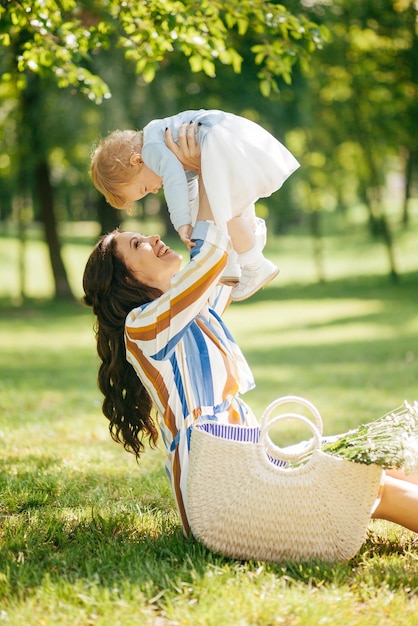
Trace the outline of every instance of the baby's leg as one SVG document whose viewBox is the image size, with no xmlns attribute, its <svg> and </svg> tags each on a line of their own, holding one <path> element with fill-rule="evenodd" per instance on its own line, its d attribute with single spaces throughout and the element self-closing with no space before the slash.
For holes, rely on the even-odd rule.
<svg viewBox="0 0 418 626">
<path fill-rule="evenodd" d="M 227 225 L 232 244 L 235 251 L 238 255 L 238 262 L 241 269 L 241 278 L 239 283 L 233 290 L 231 295 L 234 301 L 240 301 L 248 298 L 261 288 L 269 283 L 279 272 L 278 268 L 270 261 L 263 256 L 262 249 L 257 241 L 256 230 L 257 225 L 254 211 L 253 213 L 254 219 L 247 219 L 242 215 L 235 217 L 228 221 Z"/>
<path fill-rule="evenodd" d="M 246 220 L 246 221 L 253 232 L 256 232 L 257 228 L 257 218 L 255 210 L 255 206 L 253 202 L 252 204 L 248 205 L 241 213 L 239 216 Z"/>
<path fill-rule="evenodd" d="M 239 216 L 237 217 L 233 217 L 227 224 L 228 231 L 234 250 L 239 254 L 245 253 L 254 247 L 256 243 L 255 234 L 255 229 L 249 221 L 243 217 Z"/>
<path fill-rule="evenodd" d="M 242 254 L 248 254 L 248 252 L 256 248 L 256 238 L 250 222 L 238 215 L 227 222 L 227 228 L 231 241 L 233 249 L 229 254 L 228 263 L 222 275 L 221 280 L 222 283 L 230 286 L 234 286 L 238 284 L 242 275 Z M 257 249 L 257 255 L 252 255 L 257 261 L 262 251 Z"/>
<path fill-rule="evenodd" d="M 267 230 L 265 221 L 261 218 L 256 215 L 254 202 L 245 208 L 242 212 L 233 217 L 238 217 L 244 219 L 248 226 L 255 235 L 255 242 L 262 251 L 266 245 L 267 237 Z"/>
</svg>

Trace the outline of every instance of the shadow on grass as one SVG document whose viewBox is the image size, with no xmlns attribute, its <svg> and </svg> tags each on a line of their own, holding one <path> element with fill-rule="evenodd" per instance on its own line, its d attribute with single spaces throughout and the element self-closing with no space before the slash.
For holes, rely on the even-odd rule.
<svg viewBox="0 0 418 626">
<path fill-rule="evenodd" d="M 40 299 L 28 298 L 18 304 L 9 298 L 0 298 L 0 319 L 4 322 L 11 319 L 14 321 L 21 320 L 39 320 L 41 323 L 47 320 L 52 323 L 56 320 L 58 325 L 60 320 L 68 318 L 76 318 L 86 316 L 92 316 L 91 309 L 83 304 L 80 299 L 69 300 L 51 299 Z"/>
<path fill-rule="evenodd" d="M 418 347 L 416 334 L 411 331 L 399 337 L 379 339 L 355 340 L 349 338 L 327 344 L 321 343 L 319 351 L 317 342 L 311 342 L 299 345 L 280 345 L 280 338 L 269 348 L 264 345 L 258 348 L 253 347 L 245 349 L 245 355 L 248 360 L 254 363 L 259 362 L 267 366 L 280 365 L 285 364 L 290 365 L 297 364 L 305 366 L 343 364 L 348 368 L 352 364 L 359 363 L 366 366 L 369 361 L 378 368 L 383 368 L 384 360 L 391 357 L 398 362 L 404 362 L 408 368 L 411 364 L 416 368 L 418 364 L 413 356 L 413 352 Z M 284 335 L 286 330 L 280 329 L 280 335 Z M 310 325 L 311 329 L 318 328 L 318 325 Z M 272 336 L 266 330 L 267 337 Z M 256 333 L 261 337 L 263 333 Z M 330 376 L 334 373 L 330 369 Z"/>
<path fill-rule="evenodd" d="M 194 584 L 204 579 L 212 568 L 256 574 L 261 566 L 258 562 L 243 563 L 217 556 L 193 540 L 184 538 L 166 488 L 158 487 L 165 478 L 161 472 L 147 472 L 146 494 L 142 484 L 140 497 L 134 483 L 143 478 L 121 473 L 111 478 L 98 472 L 76 472 L 63 467 L 57 472 L 61 459 L 53 456 L 39 458 L 29 455 L 4 462 L 0 493 L 1 543 L 0 564 L 5 584 L 3 593 L 9 597 L 20 597 L 41 586 L 45 578 L 58 585 L 61 580 L 73 584 L 81 580 L 88 587 L 99 584 L 111 591 L 129 585 L 139 587 L 150 601 L 159 594 L 163 604 L 165 594 L 175 594 L 184 583 Z M 321 347 L 320 354 L 316 345 L 277 346 L 246 349 L 246 357 L 260 368 L 280 363 L 290 367 L 315 366 L 319 384 L 325 373 L 329 377 L 344 376 L 346 384 L 379 387 L 385 385 L 381 367 L 374 373 L 372 363 L 385 364 L 389 376 L 395 366 L 402 369 L 404 382 L 414 385 L 414 375 L 406 356 L 416 344 L 415 334 L 406 332 L 398 339 L 373 339 L 366 343 L 345 338 Z M 364 574 L 374 579 L 376 589 L 385 584 L 394 591 L 404 589 L 413 591 L 418 588 L 416 561 L 409 557 L 416 545 L 413 539 L 383 541 L 372 532 L 355 558 L 347 564 L 302 563 L 263 564 L 264 571 L 285 580 L 289 586 L 297 584 L 314 586 L 350 584 Z M 384 302 L 385 311 L 328 322 L 309 322 L 303 327 L 313 331 L 325 325 L 370 322 L 380 325 L 391 310 L 395 322 L 398 309 L 402 308 L 402 323 L 416 315 L 418 273 L 402 275 L 400 284 L 394 285 L 385 277 L 350 278 L 323 284 L 271 286 L 240 306 L 246 307 L 252 302 L 282 301 L 349 298 L 378 299 Z M 77 347 L 72 358 L 68 353 L 58 359 L 59 349 L 56 355 L 50 348 L 31 362 L 5 357 L 4 367 L 12 381 L 29 380 L 34 389 L 62 389 L 82 386 L 86 370 L 79 367 L 80 361 L 94 373 L 88 387 L 95 390 L 96 358 L 93 347 Z M 17 309 L 4 301 L 0 303 L 2 324 L 12 327 L 29 322 L 42 332 L 56 328 L 60 333 L 64 324 L 92 325 L 91 311 L 79 303 L 31 302 Z M 259 336 L 276 332 L 266 325 Z M 343 369 L 336 373 L 332 366 L 343 363 Z M 368 365 L 368 353 L 372 348 L 374 356 Z M 311 384 L 315 385 L 316 378 L 311 373 Z"/>
<path fill-rule="evenodd" d="M 304 284 L 295 282 L 291 284 L 280 285 L 280 277 L 266 288 L 261 290 L 250 298 L 234 306 L 245 306 L 255 302 L 297 300 L 316 300 L 328 298 L 345 298 L 378 299 L 398 301 L 416 299 L 418 287 L 418 271 L 401 274 L 398 284 L 391 281 L 389 277 L 380 275 L 353 276 L 320 282 Z"/>
<path fill-rule="evenodd" d="M 58 460 L 52 457 L 41 461 L 37 471 L 16 477 L 15 482 L 4 479 L 2 487 L 17 488 L 19 504 L 13 511 L 2 509 L 2 548 L 0 554 L 4 582 L 3 595 L 9 598 L 30 594 L 47 579 L 50 585 L 81 584 L 88 588 L 98 586 L 108 589 L 110 595 L 119 589 L 139 588 L 149 602 L 158 595 L 158 603 L 164 605 L 164 595 L 176 595 L 184 584 L 196 585 L 215 569 L 229 576 L 244 572 L 251 576 L 272 574 L 289 586 L 356 585 L 365 568 L 376 580 L 376 589 L 383 584 L 397 592 L 401 588 L 408 592 L 418 588 L 418 572 L 411 569 L 414 564 L 409 558 L 415 542 L 411 539 L 400 541 L 382 541 L 371 532 L 358 554 L 348 563 L 324 563 L 317 561 L 302 563 L 277 563 L 243 562 L 216 555 L 194 540 L 183 537 L 173 506 L 158 493 L 136 500 L 126 498 L 123 502 L 106 498 L 102 475 L 91 472 L 82 476 L 73 475 L 53 484 L 41 478 L 38 470 L 52 468 Z M 24 489 L 18 490 L 22 482 L 39 482 L 39 499 L 25 500 Z M 121 475 L 107 486 L 117 488 L 117 484 L 132 483 L 132 475 Z M 162 474 L 159 470 L 149 475 L 150 484 L 159 483 Z"/>
<path fill-rule="evenodd" d="M 400 276 L 398 283 L 394 283 L 387 275 L 369 275 L 353 276 L 329 280 L 325 282 L 300 283 L 296 282 L 281 286 L 280 277 L 266 288 L 261 290 L 248 299 L 233 306 L 245 307 L 254 302 L 273 301 L 279 302 L 296 299 L 305 300 L 312 300 L 328 298 L 346 298 L 379 299 L 399 301 L 416 298 L 418 286 L 418 271 L 404 273 Z M 69 302 L 57 300 L 39 299 L 28 299 L 20 304 L 15 304 L 8 298 L 2 297 L 0 301 L 0 310 L 3 317 L 10 313 L 16 316 L 39 315 L 54 319 L 55 316 L 62 317 L 87 314 L 91 310 L 80 303 L 77 299 Z"/>
</svg>

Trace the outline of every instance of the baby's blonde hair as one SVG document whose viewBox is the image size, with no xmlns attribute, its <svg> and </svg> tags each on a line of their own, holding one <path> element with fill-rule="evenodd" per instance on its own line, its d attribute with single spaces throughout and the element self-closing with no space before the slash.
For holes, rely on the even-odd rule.
<svg viewBox="0 0 418 626">
<path fill-rule="evenodd" d="M 143 132 L 131 130 L 115 130 L 106 137 L 100 140 L 93 148 L 90 166 L 90 174 L 93 184 L 104 196 L 109 204 L 116 208 L 130 210 L 133 203 L 127 203 L 123 196 L 123 186 L 130 183 L 138 171 L 131 163 L 132 154 L 141 154 L 143 143 Z"/>
</svg>

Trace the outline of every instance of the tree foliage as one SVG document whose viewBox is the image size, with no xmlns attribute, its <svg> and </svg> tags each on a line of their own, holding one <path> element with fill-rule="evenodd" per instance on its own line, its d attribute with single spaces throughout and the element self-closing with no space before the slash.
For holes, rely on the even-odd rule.
<svg viewBox="0 0 418 626">
<path fill-rule="evenodd" d="M 418 56 L 416 23 L 417 11 L 415 3 L 409 0 L 334 0 L 322 14 L 332 35 L 330 43 L 314 56 L 304 81 L 295 81 L 293 88 L 298 90 L 296 97 L 300 124 L 294 146 L 303 161 L 302 175 L 306 182 L 302 202 L 314 212 L 324 206 L 340 209 L 359 203 L 366 208 L 372 234 L 381 238 L 386 247 L 391 276 L 397 278 L 393 236 L 388 215 L 394 216 L 394 202 L 388 190 L 389 175 L 397 174 L 399 180 L 405 180 L 404 224 L 408 217 L 407 209 L 411 193 L 411 181 L 417 170 L 417 146 L 416 122 L 418 111 L 417 86 Z M 320 15 L 323 8 L 318 2 L 312 8 L 312 19 Z"/>
<path fill-rule="evenodd" d="M 86 95 L 90 101 L 100 104 L 111 96 L 109 87 L 98 70 L 103 53 L 119 50 L 145 83 L 150 83 L 170 55 L 179 54 L 187 59 L 192 71 L 214 77 L 218 66 L 230 66 L 234 72 L 240 72 L 243 58 L 236 42 L 250 41 L 253 60 L 258 69 L 258 84 L 265 96 L 277 88 L 276 77 L 280 76 L 289 83 L 293 66 L 298 61 L 305 65 L 313 51 L 322 46 L 326 31 L 302 15 L 292 15 L 284 6 L 268 0 L 102 0 L 5 0 L 0 7 L 0 26 L 1 64 L 0 93 L 12 94 L 19 110 L 19 127 L 29 129 L 23 152 L 17 151 L 16 181 L 24 181 L 26 189 L 19 191 L 33 196 L 34 204 L 41 208 L 54 276 L 57 297 L 71 297 L 71 291 L 61 259 L 60 243 L 56 233 L 56 218 L 50 168 L 51 145 L 48 137 L 42 133 L 45 108 L 42 104 L 43 87 L 51 85 L 51 79 L 58 87 Z"/>
<path fill-rule="evenodd" d="M 308 217 L 317 242 L 320 238 L 322 212 L 335 210 L 344 215 L 345 208 L 355 205 L 366 208 L 372 230 L 386 240 L 392 275 L 397 275 L 387 212 L 393 220 L 393 206 L 387 192 L 387 174 L 394 171 L 405 180 L 404 225 L 414 204 L 408 201 L 414 191 L 418 158 L 416 129 L 418 72 L 416 12 L 414 0 L 288 0 L 286 7 L 273 0 L 2 0 L 0 11 L 0 171 L 1 182 L 0 217 L 10 214 L 11 198 L 24 214 L 31 199 L 36 218 L 47 219 L 39 209 L 54 204 L 52 219 L 95 219 L 98 214 L 105 230 L 108 206 L 95 207 L 96 198 L 87 174 L 90 146 L 97 137 L 117 127 L 140 127 L 154 117 L 162 117 L 187 108 L 223 108 L 247 116 L 267 127 L 293 151 L 302 165 L 289 184 L 265 203 L 263 209 L 270 212 L 270 225 L 283 228 L 286 221 L 294 223 Z M 49 239 L 53 230 L 45 228 L 50 250 L 56 248 L 50 262 L 55 264 L 60 253 Z M 36 172 L 49 171 L 50 190 Z M 108 214 L 110 224 L 120 218 Z"/>
<path fill-rule="evenodd" d="M 250 33 L 253 40 L 251 50 L 258 72 L 261 90 L 266 94 L 277 88 L 276 77 L 280 76 L 290 83 L 293 65 L 298 61 L 306 66 L 311 54 L 323 45 L 326 29 L 317 25 L 303 14 L 293 15 L 283 5 L 267 0 L 126 0 L 122 3 L 117 0 L 7 0 L 0 10 L 0 43 L 11 51 L 10 70 L 3 74 L 2 80 L 10 80 L 18 73 L 18 83 L 22 89 L 27 79 L 27 72 L 35 72 L 42 76 L 52 74 L 60 87 L 75 87 L 97 102 L 110 95 L 109 89 L 103 79 L 92 70 L 94 56 L 104 48 L 121 47 L 126 58 L 133 63 L 136 73 L 141 75 L 146 82 L 151 82 L 162 63 L 173 52 L 180 51 L 188 60 L 193 72 L 202 72 L 214 78 L 218 64 L 230 65 L 237 72 L 241 70 L 242 57 L 236 47 L 236 35 L 242 39 Z"/>
</svg>

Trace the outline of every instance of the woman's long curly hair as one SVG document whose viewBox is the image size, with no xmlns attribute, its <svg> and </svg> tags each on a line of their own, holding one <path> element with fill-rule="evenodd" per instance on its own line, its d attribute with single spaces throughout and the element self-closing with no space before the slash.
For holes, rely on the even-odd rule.
<svg viewBox="0 0 418 626">
<path fill-rule="evenodd" d="M 98 386 L 105 397 L 102 406 L 103 413 L 110 420 L 109 429 L 112 439 L 122 444 L 127 451 L 134 453 L 137 459 L 144 448 L 143 438 L 148 436 L 151 447 L 156 446 L 158 431 L 151 416 L 152 400 L 132 367 L 126 359 L 124 332 L 126 316 L 134 308 L 159 297 L 163 292 L 139 282 L 127 268 L 118 254 L 115 236 L 121 231 L 117 229 L 107 235 L 101 237 L 92 252 L 86 265 L 83 278 L 84 295 L 82 299 L 84 303 L 92 308 L 96 318 L 95 329 L 98 353 L 101 360 L 98 376 Z"/>
</svg>

